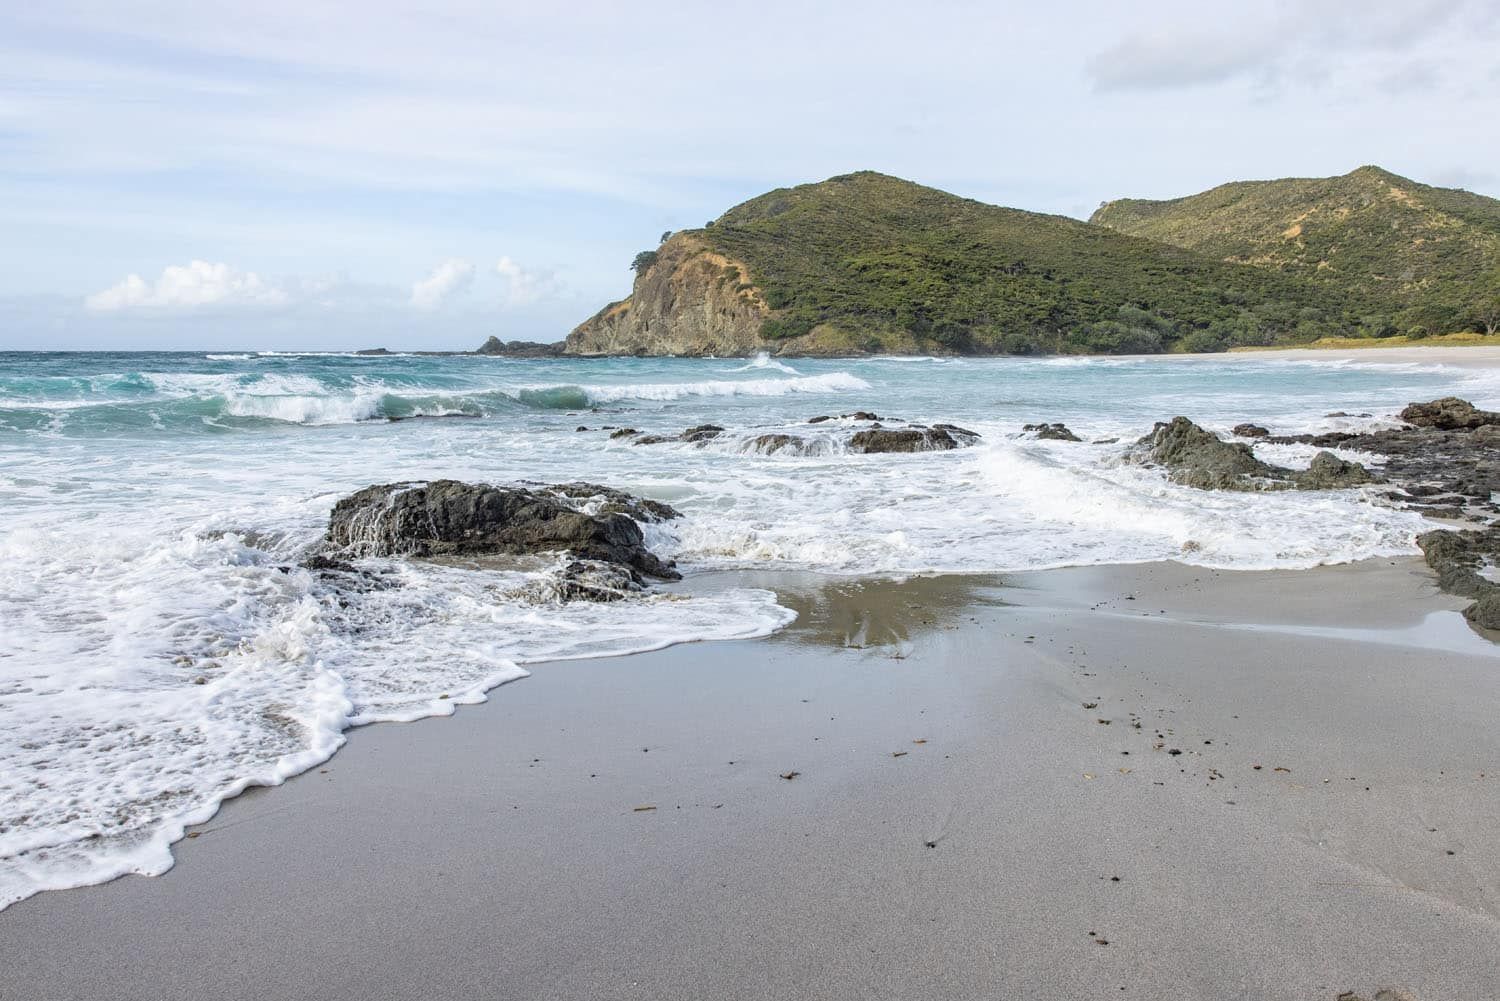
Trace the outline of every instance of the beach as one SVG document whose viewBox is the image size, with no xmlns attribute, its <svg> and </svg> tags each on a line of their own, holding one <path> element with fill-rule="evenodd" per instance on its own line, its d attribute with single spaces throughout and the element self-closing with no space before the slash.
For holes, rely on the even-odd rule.
<svg viewBox="0 0 1500 1001">
<path fill-rule="evenodd" d="M 1500 794 L 1500 738 L 1493 727 L 1500 663 L 1417 559 L 1399 556 L 1300 571 L 1220 571 L 1169 563 L 891 580 L 725 572 L 696 587 L 766 586 L 800 617 L 769 639 L 686 644 L 629 657 L 544 664 L 451 718 L 357 728 L 334 759 L 274 789 L 251 790 L 188 835 L 167 874 L 36 896 L 0 912 L 0 996 L 31 1001 L 70 998 L 1078 998 L 1376 998 L 1471 1001 L 1500 996 Z"/>
</svg>

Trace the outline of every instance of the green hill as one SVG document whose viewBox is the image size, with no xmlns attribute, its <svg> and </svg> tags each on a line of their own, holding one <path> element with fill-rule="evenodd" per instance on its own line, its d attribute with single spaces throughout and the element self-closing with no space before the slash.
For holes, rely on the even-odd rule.
<svg viewBox="0 0 1500 1001">
<path fill-rule="evenodd" d="M 1242 344 L 1265 344 L 1351 333 L 1350 304 L 1339 291 L 1293 276 L 1224 262 L 1068 218 L 992 206 L 871 171 L 774 191 L 731 209 L 696 235 L 725 257 L 747 263 L 751 280 L 772 312 L 760 332 L 767 341 L 804 336 L 816 330 L 825 341 L 843 336 L 870 348 L 905 339 L 952 351 L 1143 352 L 1177 349 L 1211 350 Z"/>
<path fill-rule="evenodd" d="M 1165 201 L 1124 199 L 1103 204 L 1090 222 L 1125 233 L 1193 250 L 1223 261 L 1252 265 L 1266 271 L 1305 279 L 1350 296 L 1358 303 L 1362 332 L 1368 336 L 1415 332 L 1425 334 L 1494 327 L 1500 290 L 1500 201 L 1464 191 L 1424 185 L 1369 165 L 1339 177 L 1228 183 L 1196 195 Z"/>
</svg>

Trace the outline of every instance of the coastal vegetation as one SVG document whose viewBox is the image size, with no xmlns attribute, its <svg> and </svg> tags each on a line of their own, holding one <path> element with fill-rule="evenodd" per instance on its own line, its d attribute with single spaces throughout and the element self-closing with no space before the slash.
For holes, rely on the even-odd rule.
<svg viewBox="0 0 1500 1001">
<path fill-rule="evenodd" d="M 868 170 L 767 193 L 732 208 L 704 228 L 665 234 L 660 247 L 635 255 L 635 293 L 581 325 L 568 340 L 571 353 L 700 354 L 770 350 L 786 354 L 913 352 L 941 354 L 1138 354 L 1440 339 L 1455 332 L 1491 336 L 1500 331 L 1500 201 L 1413 182 L 1369 166 L 1337 178 L 1238 183 L 1170 202 L 1127 200 L 1105 203 L 1089 222 L 990 205 Z"/>
<path fill-rule="evenodd" d="M 1464 191 L 1424 185 L 1371 165 L 1338 177 L 1234 182 L 1188 197 L 1162 201 L 1124 199 L 1103 204 L 1090 219 L 1095 224 L 1202 253 L 1216 259 L 1310 280 L 1359 303 L 1359 332 L 1366 337 L 1419 337 L 1463 331 L 1500 332 L 1500 201 Z"/>
</svg>

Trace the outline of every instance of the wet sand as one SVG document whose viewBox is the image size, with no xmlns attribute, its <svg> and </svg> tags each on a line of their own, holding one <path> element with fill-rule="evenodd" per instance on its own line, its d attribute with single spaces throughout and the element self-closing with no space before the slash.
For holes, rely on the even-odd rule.
<svg viewBox="0 0 1500 1001">
<path fill-rule="evenodd" d="M 1242 351 L 1234 352 L 1228 355 L 1185 355 L 1180 357 L 1251 359 L 1336 360 L 1391 364 L 1422 363 L 1471 368 L 1500 368 L 1500 345 L 1409 345 L 1386 347 L 1376 345 L 1365 348 L 1323 348 L 1313 347 Z"/>
<path fill-rule="evenodd" d="M 332 762 L 282 786 L 241 796 L 182 845 L 169 874 L 37 896 L 0 913 L 0 999 L 447 998 L 564 999 L 979 998 L 1330 999 L 1343 994 L 1480 1001 L 1500 994 L 1500 657 L 1468 628 L 1416 559 L 1292 573 L 1224 573 L 1166 564 L 875 584 L 763 576 L 803 613 L 798 625 L 766 641 L 686 645 L 638 657 L 547 665 L 451 718 L 359 729 Z"/>
</svg>

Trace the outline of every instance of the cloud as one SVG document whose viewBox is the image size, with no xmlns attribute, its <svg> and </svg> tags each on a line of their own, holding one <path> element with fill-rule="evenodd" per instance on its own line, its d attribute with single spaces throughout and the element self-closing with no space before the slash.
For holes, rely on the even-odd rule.
<svg viewBox="0 0 1500 1001">
<path fill-rule="evenodd" d="M 413 284 L 409 303 L 415 308 L 427 310 L 435 309 L 451 298 L 464 292 L 472 285 L 476 271 L 475 264 L 463 259 L 450 258 L 437 265 L 427 277 Z"/>
<path fill-rule="evenodd" d="M 137 274 L 132 274 L 114 286 L 87 296 L 85 306 L 96 313 L 138 309 L 188 309 L 210 306 L 239 306 L 262 307 L 287 305 L 293 298 L 287 289 L 262 279 L 257 273 L 240 271 L 227 264 L 195 260 L 186 265 L 167 266 L 155 283 L 149 283 Z"/>
<path fill-rule="evenodd" d="M 1378 54 L 1383 59 L 1411 51 L 1431 35 L 1456 21 L 1469 23 L 1482 6 L 1471 0 L 1430 0 L 1384 4 L 1350 0 L 1299 1 L 1231 12 L 1213 8 L 1213 23 L 1194 23 L 1190 15 L 1169 17 L 1162 25 L 1126 36 L 1089 59 L 1085 68 L 1097 91 L 1157 90 L 1214 85 L 1245 76 L 1270 85 L 1284 78 L 1321 82 L 1335 70 L 1363 55 Z M 1436 74 L 1407 68 L 1404 79 L 1385 70 L 1384 88 L 1402 90 L 1431 86 Z"/>
<path fill-rule="evenodd" d="M 554 276 L 548 272 L 534 272 L 524 269 L 516 262 L 508 256 L 502 256 L 496 265 L 496 272 L 506 284 L 505 304 L 512 307 L 529 305 L 556 292 L 558 284 Z"/>
</svg>

